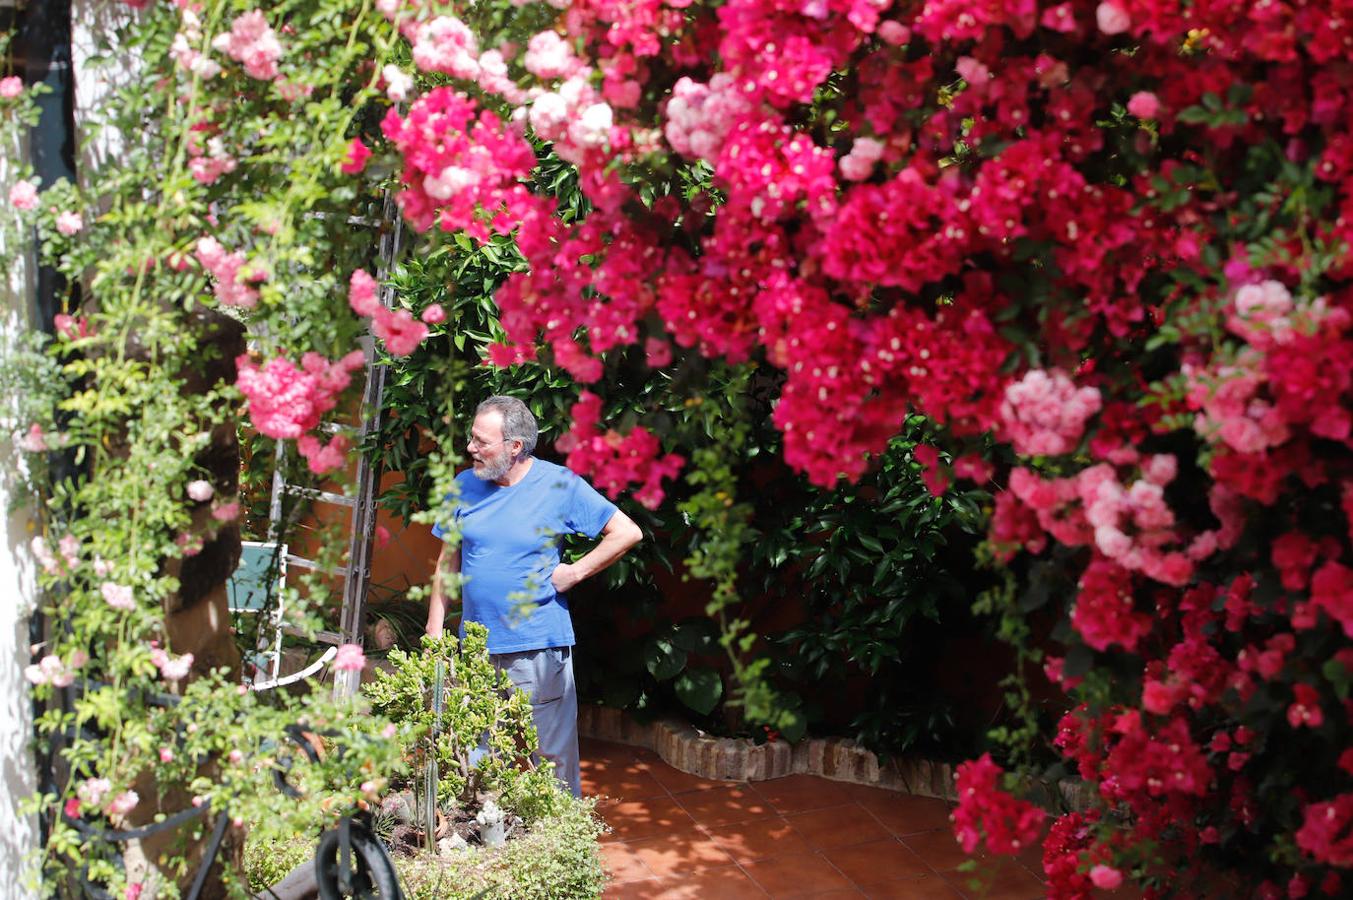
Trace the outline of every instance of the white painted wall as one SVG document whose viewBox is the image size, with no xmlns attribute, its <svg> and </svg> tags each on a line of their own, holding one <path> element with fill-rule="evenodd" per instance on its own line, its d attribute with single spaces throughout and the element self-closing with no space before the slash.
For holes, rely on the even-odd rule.
<svg viewBox="0 0 1353 900">
<path fill-rule="evenodd" d="M 16 805 L 35 790 L 36 782 L 29 742 L 31 731 L 31 709 L 22 670 L 30 662 L 28 616 L 33 607 L 35 593 L 34 564 L 27 548 L 30 537 L 28 516 L 22 511 L 8 514 L 21 487 L 22 460 L 13 442 L 18 429 L 12 397 L 0 397 L 0 789 L 4 798 L 0 810 L 0 898 L 29 898 L 37 895 L 22 886 L 20 875 L 27 854 L 37 846 L 36 818 L 19 816 Z M 0 365 L 6 360 L 29 324 L 33 269 L 31 258 L 24 257 L 7 272 L 0 273 Z M 6 198 L 13 179 L 11 161 L 27 158 L 27 146 L 0 146 L 0 198 Z"/>
</svg>

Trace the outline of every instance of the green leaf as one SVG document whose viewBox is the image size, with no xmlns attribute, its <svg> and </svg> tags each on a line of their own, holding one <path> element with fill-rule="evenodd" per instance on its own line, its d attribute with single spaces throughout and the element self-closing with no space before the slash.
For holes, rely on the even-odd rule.
<svg viewBox="0 0 1353 900">
<path fill-rule="evenodd" d="M 671 638 L 672 643 L 679 649 L 698 654 L 712 653 L 717 649 L 718 629 L 710 619 L 700 617 L 686 619 L 674 628 Z"/>
<path fill-rule="evenodd" d="M 674 645 L 671 641 L 664 639 L 651 639 L 646 645 L 644 651 L 644 664 L 652 676 L 659 681 L 670 680 L 684 669 L 687 661 L 687 653 Z"/>
<path fill-rule="evenodd" d="M 678 698 L 689 708 L 702 715 L 708 715 L 721 700 L 723 693 L 723 685 L 719 674 L 714 670 L 704 667 L 683 672 L 676 680 L 675 687 Z"/>
</svg>

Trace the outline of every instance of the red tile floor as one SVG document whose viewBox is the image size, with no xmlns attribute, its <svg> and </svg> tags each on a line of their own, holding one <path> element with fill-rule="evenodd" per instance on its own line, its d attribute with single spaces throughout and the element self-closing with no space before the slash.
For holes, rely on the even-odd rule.
<svg viewBox="0 0 1353 900">
<path fill-rule="evenodd" d="M 582 750 L 583 793 L 605 797 L 599 809 L 612 831 L 603 838 L 603 858 L 613 880 L 604 897 L 655 900 L 738 900 L 742 898 L 877 898 L 1031 900 L 1044 896 L 1036 852 L 1020 860 L 979 861 L 975 871 L 959 871 L 966 858 L 949 831 L 948 808 L 943 801 L 801 775 L 748 784 L 707 780 L 672 769 L 651 751 L 617 744 L 584 740 Z"/>
</svg>

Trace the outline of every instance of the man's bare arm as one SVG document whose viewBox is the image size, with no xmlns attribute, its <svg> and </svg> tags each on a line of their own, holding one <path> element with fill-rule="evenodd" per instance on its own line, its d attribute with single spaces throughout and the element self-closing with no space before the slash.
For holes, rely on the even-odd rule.
<svg viewBox="0 0 1353 900">
<path fill-rule="evenodd" d="M 433 575 L 427 622 L 425 628 L 426 634 L 432 637 L 441 637 L 444 627 L 448 604 L 443 576 L 459 574 L 460 556 L 459 548 L 452 548 L 449 544 L 443 543 Z"/>
<path fill-rule="evenodd" d="M 617 509 L 602 531 L 602 538 L 599 544 L 573 564 L 560 564 L 551 574 L 551 581 L 557 591 L 565 592 L 580 582 L 603 570 L 620 558 L 643 538 L 642 530 L 625 514 Z"/>
</svg>

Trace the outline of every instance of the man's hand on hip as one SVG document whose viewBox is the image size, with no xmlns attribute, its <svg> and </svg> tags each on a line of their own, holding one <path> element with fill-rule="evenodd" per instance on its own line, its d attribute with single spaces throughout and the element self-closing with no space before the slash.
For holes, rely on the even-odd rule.
<svg viewBox="0 0 1353 900">
<path fill-rule="evenodd" d="M 579 583 L 584 578 L 575 565 L 562 563 L 553 570 L 551 577 L 551 583 L 555 590 L 560 593 L 566 592 Z"/>
</svg>

